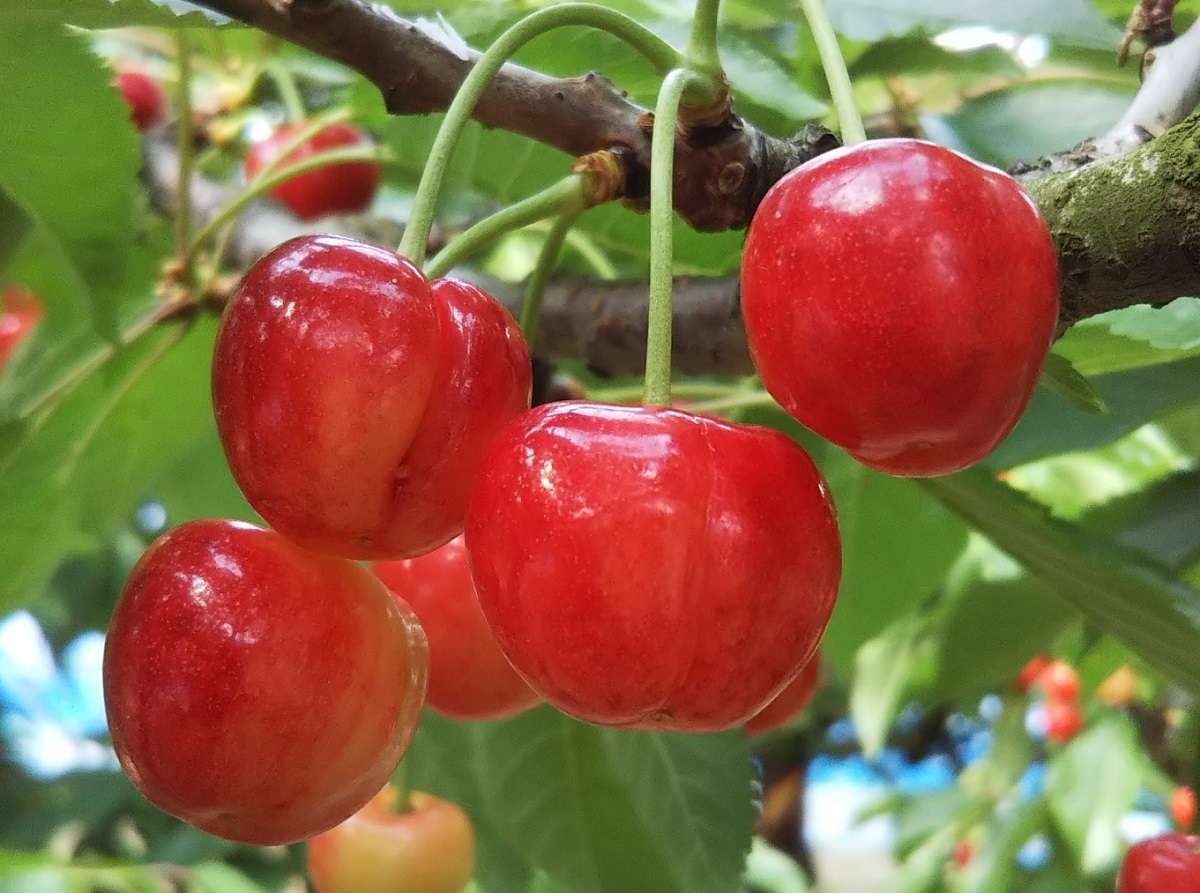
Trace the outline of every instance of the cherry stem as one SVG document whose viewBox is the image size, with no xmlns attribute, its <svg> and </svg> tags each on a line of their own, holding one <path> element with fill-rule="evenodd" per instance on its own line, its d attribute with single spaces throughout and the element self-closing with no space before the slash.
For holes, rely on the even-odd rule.
<svg viewBox="0 0 1200 893">
<path fill-rule="evenodd" d="M 473 225 L 450 241 L 425 267 L 426 274 L 431 280 L 445 275 L 457 264 L 474 256 L 501 236 L 547 218 L 569 214 L 577 215 L 588 206 L 588 174 L 579 173 L 570 175 L 544 190 L 496 213 Z"/>
<path fill-rule="evenodd" d="M 866 141 L 866 133 L 854 95 L 850 76 L 837 37 L 822 0 L 800 0 L 800 5 L 814 38 L 838 116 L 843 144 L 850 145 Z"/>
<path fill-rule="evenodd" d="M 625 41 L 647 58 L 660 71 L 669 71 L 680 64 L 681 58 L 677 50 L 632 18 L 616 11 L 589 3 L 569 3 L 535 11 L 506 30 L 477 61 L 461 85 L 447 112 L 430 151 L 414 200 L 412 212 L 398 251 L 417 266 L 423 266 L 437 201 L 445 175 L 462 130 L 470 120 L 477 103 L 494 76 L 511 56 L 532 39 L 550 30 L 567 26 L 590 26 L 607 32 Z"/>
<path fill-rule="evenodd" d="M 537 327 L 546 287 L 553 272 L 557 265 L 565 240 L 581 211 L 577 210 L 568 210 L 559 216 L 552 226 L 543 245 L 536 264 L 530 276 L 520 313 L 520 327 L 524 335 L 529 351 L 533 352 L 537 331 Z"/>
<path fill-rule="evenodd" d="M 723 76 L 717 40 L 720 0 L 697 0 L 689 41 L 685 55 L 688 68 L 708 78 L 708 83 L 703 90 L 695 87 L 688 89 L 685 93 L 686 104 L 694 104 L 712 100 L 723 85 Z"/>
<path fill-rule="evenodd" d="M 651 147 L 650 228 L 651 232 L 649 305 L 644 400 L 647 405 L 669 405 L 671 397 L 671 371 L 673 292 L 674 161 L 679 106 L 684 92 L 691 86 L 706 83 L 706 77 L 686 69 L 676 69 L 667 75 L 661 86 L 656 105 Z"/>
<path fill-rule="evenodd" d="M 180 274 L 182 282 L 188 287 L 192 286 L 193 270 L 193 255 L 190 249 L 191 239 L 191 193 L 194 164 L 194 139 L 191 100 L 191 63 L 190 42 L 186 31 L 180 29 L 176 34 L 177 62 L 177 74 L 176 106 L 178 115 L 177 130 L 178 179 L 176 198 L 175 219 L 176 253 L 181 266 Z"/>
<path fill-rule="evenodd" d="M 267 71 L 275 85 L 279 98 L 285 109 L 289 123 L 302 123 L 306 117 L 306 110 L 293 73 L 281 62 L 275 60 L 267 65 Z"/>
<path fill-rule="evenodd" d="M 392 774 L 390 783 L 396 794 L 396 798 L 392 807 L 395 813 L 405 813 L 411 810 L 411 782 L 408 760 L 402 759 Z"/>
</svg>

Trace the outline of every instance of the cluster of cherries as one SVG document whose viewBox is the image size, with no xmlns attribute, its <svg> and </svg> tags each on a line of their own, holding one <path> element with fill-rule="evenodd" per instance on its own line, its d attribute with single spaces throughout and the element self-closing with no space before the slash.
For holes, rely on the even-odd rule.
<svg viewBox="0 0 1200 893">
<path fill-rule="evenodd" d="M 1084 720 L 1079 701 L 1081 687 L 1077 672 L 1070 664 L 1039 655 L 1031 659 L 1021 670 L 1016 681 L 1017 686 L 1022 692 L 1036 688 L 1044 695 L 1045 731 L 1048 740 L 1061 744 L 1067 743 L 1076 737 L 1084 726 Z"/>
</svg>

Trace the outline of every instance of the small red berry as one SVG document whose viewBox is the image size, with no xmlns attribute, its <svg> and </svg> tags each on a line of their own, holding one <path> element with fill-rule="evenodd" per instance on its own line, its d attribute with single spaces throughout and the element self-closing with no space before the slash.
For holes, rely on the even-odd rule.
<svg viewBox="0 0 1200 893">
<path fill-rule="evenodd" d="M 956 845 L 953 852 L 953 861 L 956 866 L 961 869 L 967 867 L 973 857 L 974 852 L 974 848 L 970 841 L 964 839 L 959 841 Z"/>
<path fill-rule="evenodd" d="M 1053 700 L 1048 700 L 1045 705 L 1047 726 L 1046 734 L 1048 739 L 1057 743 L 1066 743 L 1075 738 L 1083 727 L 1083 716 L 1076 703 Z"/>
<path fill-rule="evenodd" d="M 1016 680 L 1017 688 L 1022 691 L 1028 691 L 1051 664 L 1050 659 L 1043 655 L 1037 655 L 1029 660 L 1020 671 Z"/>
<path fill-rule="evenodd" d="M 166 97 L 158 82 L 142 72 L 131 70 L 123 70 L 118 73 L 114 81 L 129 108 L 130 118 L 139 131 L 146 131 L 160 124 L 166 117 Z"/>
<path fill-rule="evenodd" d="M 908 138 L 869 142 L 828 153 L 792 171 L 773 186 L 757 210 L 749 230 L 741 268 L 741 298 L 751 355 L 768 391 L 797 420 L 875 469 L 903 476 L 938 476 L 969 467 L 991 452 L 1016 424 L 1034 389 L 1057 326 L 1059 281 L 1055 248 L 1048 228 L 1030 197 L 1012 177 L 942 147 Z"/>
<path fill-rule="evenodd" d="M 1197 813 L 1197 799 L 1194 790 L 1187 786 L 1180 786 L 1174 791 L 1170 801 L 1170 812 L 1177 831 L 1188 832 L 1192 829 Z"/>
<path fill-rule="evenodd" d="M 1077 672 L 1067 663 L 1060 661 L 1053 661 L 1037 679 L 1037 684 L 1049 699 L 1065 702 L 1076 701 L 1080 693 L 1080 683 Z"/>
<path fill-rule="evenodd" d="M 375 563 L 373 568 L 377 576 L 415 611 L 429 640 L 430 658 L 429 707 L 455 719 L 489 720 L 507 717 L 536 705 L 541 700 L 519 676 L 501 652 L 481 610 L 471 574 L 465 546 L 461 537 L 428 554 L 408 560 Z"/>
<path fill-rule="evenodd" d="M 746 723 L 745 729 L 748 734 L 754 735 L 766 733 L 782 726 L 803 710 L 811 701 L 821 684 L 823 678 L 821 655 L 819 650 L 808 662 L 792 682 L 787 685 L 773 700 Z"/>
<path fill-rule="evenodd" d="M 1181 834 L 1168 834 L 1137 844 L 1127 852 L 1119 873 L 1116 893 L 1197 893 L 1200 889 L 1200 838 Z"/>
<path fill-rule="evenodd" d="M 10 284 L 0 295 L 0 370 L 6 365 L 18 346 L 32 331 L 43 315 L 43 307 L 39 299 L 26 288 Z"/>
<path fill-rule="evenodd" d="M 159 808 L 210 833 L 246 843 L 282 845 L 308 837 L 340 823 L 367 802 L 386 781 L 404 753 L 418 721 L 426 687 L 426 642 L 417 619 L 366 569 L 348 561 L 304 551 L 274 532 L 235 521 L 193 521 L 156 540 L 130 574 L 111 622 L 105 649 L 103 676 L 109 728 L 122 767 L 135 787 Z"/>
<path fill-rule="evenodd" d="M 291 177 L 273 189 L 270 194 L 303 220 L 311 220 L 331 214 L 361 212 L 369 206 L 375 195 L 380 175 L 379 165 L 373 161 L 354 161 L 326 166 Z M 322 129 L 287 155 L 280 167 L 297 162 L 323 151 L 340 148 L 372 145 L 372 140 L 367 134 L 349 124 L 339 122 Z M 305 125 L 291 124 L 279 128 L 269 137 L 250 146 L 243 166 L 247 180 L 255 177 L 262 168 L 274 161 Z"/>
</svg>

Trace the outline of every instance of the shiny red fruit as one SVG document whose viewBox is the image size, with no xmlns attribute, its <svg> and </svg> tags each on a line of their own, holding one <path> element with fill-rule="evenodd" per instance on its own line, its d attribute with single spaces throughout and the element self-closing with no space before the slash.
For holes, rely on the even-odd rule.
<svg viewBox="0 0 1200 893">
<path fill-rule="evenodd" d="M 1116 893 L 1198 893 L 1200 889 L 1200 837 L 1168 834 L 1141 843 L 1131 848 L 1127 853 L 1119 873 Z"/>
<path fill-rule="evenodd" d="M 1059 743 L 1067 743 L 1076 737 L 1083 727 L 1084 723 L 1083 716 L 1077 705 L 1073 702 L 1050 700 L 1045 704 L 1047 728 L 1046 734 L 1049 740 Z"/>
<path fill-rule="evenodd" d="M 218 428 L 232 472 L 249 502 L 276 529 L 307 548 L 362 559 L 399 559 L 429 552 L 461 533 L 467 498 L 482 455 L 498 430 L 529 406 L 531 369 L 525 341 L 506 310 L 475 286 L 448 279 L 429 284 L 414 266 L 390 252 L 337 236 L 296 237 L 273 250 L 249 271 L 228 306 L 216 342 L 213 369 L 213 399 Z"/>
<path fill-rule="evenodd" d="M 1054 661 L 1048 665 L 1038 678 L 1036 683 L 1049 699 L 1066 702 L 1078 700 L 1080 692 L 1080 682 L 1077 672 L 1067 663 L 1060 661 Z"/>
<path fill-rule="evenodd" d="M 1034 203 L 1013 178 L 944 148 L 913 139 L 879 140 L 828 153 L 791 172 L 772 188 L 753 217 L 742 261 L 742 304 L 752 357 L 767 389 L 798 421 L 874 468 L 898 476 L 944 475 L 974 464 L 993 450 L 1017 422 L 1035 387 L 1058 320 L 1058 263 L 1051 236 Z"/>
<path fill-rule="evenodd" d="M 301 219 L 310 220 L 333 214 L 361 212 L 369 206 L 375 195 L 380 175 L 379 165 L 373 161 L 352 161 L 320 167 L 291 177 L 270 191 L 270 195 L 288 207 Z M 339 122 L 328 126 L 290 152 L 276 170 L 328 150 L 372 145 L 372 140 L 367 134 L 349 124 Z M 244 163 L 246 179 L 252 179 L 266 166 L 276 160 L 307 124 L 293 124 L 280 127 L 270 137 L 250 145 Z"/>
<path fill-rule="evenodd" d="M 745 726 L 746 733 L 753 735 L 765 733 L 781 727 L 802 711 L 810 702 L 821 684 L 823 675 L 821 657 L 819 651 L 809 661 L 792 682 L 764 708 L 747 722 Z"/>
<path fill-rule="evenodd" d="M 43 315 L 43 307 L 39 299 L 30 291 L 20 286 L 10 285 L 0 293 L 0 370 L 6 365 L 18 346 L 33 330 Z"/>
<path fill-rule="evenodd" d="M 1016 687 L 1022 691 L 1027 691 L 1032 687 L 1051 664 L 1050 659 L 1043 655 L 1037 655 L 1029 660 L 1020 671 L 1016 680 Z"/>
<path fill-rule="evenodd" d="M 417 614 L 430 643 L 430 679 L 427 702 L 432 709 L 450 717 L 469 720 L 489 720 L 507 717 L 534 706 L 541 700 L 519 676 L 502 653 L 480 607 L 463 541 L 461 536 L 429 554 L 408 560 L 375 563 L 374 570 L 378 577 Z"/>
<path fill-rule="evenodd" d="M 384 788 L 371 802 L 344 823 L 310 840 L 307 847 L 309 873 L 317 893 L 461 893 L 471 879 L 474 863 L 474 832 L 468 817 L 457 805 L 425 793 L 411 792 L 407 810 L 397 812 L 397 792 L 389 786 Z"/>
<path fill-rule="evenodd" d="M 1191 830 L 1195 822 L 1197 811 L 1197 798 L 1193 789 L 1186 786 L 1180 786 L 1173 792 L 1170 802 L 1170 812 L 1174 824 L 1177 830 L 1187 832 Z"/>
<path fill-rule="evenodd" d="M 536 408 L 503 431 L 484 462 L 468 510 L 466 540 L 483 610 L 505 653 L 530 684 L 554 706 L 585 721 L 623 727 L 707 731 L 739 726 L 760 710 L 793 679 L 814 652 L 834 605 L 840 573 L 840 548 L 834 509 L 820 474 L 802 449 L 780 433 L 663 408 L 561 403 Z"/>
<path fill-rule="evenodd" d="M 165 119 L 167 106 L 164 92 L 157 81 L 145 74 L 134 70 L 125 70 L 118 73 L 114 81 L 129 109 L 131 120 L 139 131 L 146 131 L 158 125 Z"/>
<path fill-rule="evenodd" d="M 132 571 L 112 619 L 106 644 L 103 676 L 109 727 L 120 763 L 136 788 L 161 809 L 215 835 L 253 844 L 283 844 L 326 830 L 354 813 L 379 790 L 404 754 L 419 717 L 426 686 L 427 646 L 418 621 L 366 569 L 347 561 L 306 552 L 274 532 L 232 521 L 195 521 L 157 539 Z"/>
</svg>

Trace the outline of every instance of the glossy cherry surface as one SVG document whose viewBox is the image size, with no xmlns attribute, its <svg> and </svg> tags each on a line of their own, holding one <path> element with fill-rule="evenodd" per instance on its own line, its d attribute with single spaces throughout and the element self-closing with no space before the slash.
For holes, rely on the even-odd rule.
<svg viewBox="0 0 1200 893">
<path fill-rule="evenodd" d="M 1120 869 L 1116 893 L 1198 893 L 1200 889 L 1200 837 L 1168 834 L 1138 844 L 1129 850 Z"/>
<path fill-rule="evenodd" d="M 379 165 L 373 161 L 352 161 L 320 167 L 291 177 L 273 189 L 270 194 L 303 220 L 311 220 L 332 214 L 361 212 L 369 206 L 374 197 L 380 176 Z M 289 153 L 279 167 L 301 161 L 320 152 L 336 149 L 372 145 L 372 140 L 366 133 L 344 122 L 329 124 Z M 269 137 L 250 145 L 244 163 L 246 179 L 252 179 L 264 167 L 277 159 L 307 124 L 293 124 L 280 127 Z"/>
<path fill-rule="evenodd" d="M 308 868 L 316 893 L 461 893 L 471 879 L 474 863 L 474 830 L 466 814 L 455 804 L 422 792 L 411 792 L 407 810 L 397 811 L 397 792 L 389 786 L 372 799 L 363 809 L 337 827 L 313 838 L 307 845 Z"/>
<path fill-rule="evenodd" d="M 6 365 L 22 341 L 29 336 L 43 315 L 43 307 L 39 299 L 30 291 L 20 286 L 10 285 L 0 293 L 0 370 Z"/>
<path fill-rule="evenodd" d="M 1014 179 L 949 150 L 913 139 L 874 141 L 828 153 L 789 173 L 772 188 L 753 217 L 742 261 L 742 306 L 752 357 L 767 389 L 797 420 L 878 470 L 904 476 L 942 475 L 965 468 L 987 455 L 1015 425 L 1035 386 L 1058 321 L 1058 265 L 1050 233 L 1033 202 Z"/>
<path fill-rule="evenodd" d="M 806 452 L 780 433 L 660 408 L 563 403 L 537 407 L 504 430 L 486 458 L 468 509 L 466 540 L 483 610 L 505 653 L 529 683 L 553 705 L 579 719 L 614 726 L 702 731 L 736 727 L 758 712 L 794 678 L 814 652 L 834 604 L 840 573 L 840 547 L 835 517 L 826 486 Z"/>
<path fill-rule="evenodd" d="M 809 661 L 794 680 L 764 708 L 746 723 L 745 729 L 748 734 L 761 734 L 781 727 L 802 711 L 810 702 L 821 684 L 823 675 L 820 653 L 818 651 Z"/>
<path fill-rule="evenodd" d="M 529 405 L 531 369 L 525 343 L 507 311 L 475 286 L 446 279 L 430 285 L 414 266 L 390 252 L 336 236 L 294 238 L 275 249 L 251 268 L 228 306 L 217 338 L 213 368 L 213 399 L 218 428 L 232 472 L 247 499 L 272 526 L 303 546 L 352 558 L 391 559 L 424 554 L 461 533 L 468 493 L 482 456 L 497 431 Z"/>
<path fill-rule="evenodd" d="M 199 521 L 186 524 L 156 541 L 130 574 L 110 625 L 104 659 L 104 691 L 110 731 L 120 763 L 137 789 L 163 810 L 213 834 L 246 843 L 281 844 L 305 838 L 347 819 L 380 789 L 403 755 L 418 721 L 426 686 L 427 650 L 419 622 L 366 569 L 349 562 L 304 551 L 274 532 L 232 521 Z"/>
<path fill-rule="evenodd" d="M 124 70 L 118 73 L 114 81 L 129 109 L 131 122 L 141 131 L 145 131 L 159 124 L 165 119 L 167 106 L 164 92 L 158 82 L 144 73 L 133 70 Z"/>
<path fill-rule="evenodd" d="M 1058 743 L 1066 743 L 1074 739 L 1083 728 L 1084 720 L 1082 713 L 1077 705 L 1073 702 L 1066 702 L 1054 700 L 1048 700 L 1045 705 L 1047 730 L 1046 735 L 1049 740 Z"/>
<path fill-rule="evenodd" d="M 1037 684 L 1049 698 L 1061 701 L 1075 701 L 1080 695 L 1080 682 L 1077 672 L 1068 664 L 1062 661 L 1054 661 L 1047 666 L 1037 679 Z"/>
<path fill-rule="evenodd" d="M 430 653 L 430 676 L 427 703 L 435 711 L 457 719 L 488 720 L 510 716 L 536 705 L 541 699 L 519 676 L 502 653 L 480 607 L 463 541 L 460 537 L 426 555 L 408 560 L 375 563 L 374 570 L 378 577 L 417 614 L 428 638 Z"/>
</svg>

